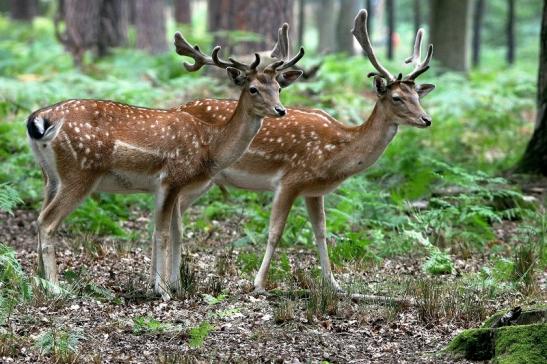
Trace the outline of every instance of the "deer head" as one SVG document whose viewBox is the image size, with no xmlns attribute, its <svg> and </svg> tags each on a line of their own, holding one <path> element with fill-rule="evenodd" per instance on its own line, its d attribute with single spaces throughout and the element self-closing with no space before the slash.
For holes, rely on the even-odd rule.
<svg viewBox="0 0 547 364">
<path fill-rule="evenodd" d="M 415 79 L 429 68 L 429 63 L 432 57 L 433 45 L 429 45 L 425 59 L 421 61 L 421 46 L 424 30 L 419 28 L 416 36 L 413 55 L 404 62 L 414 64 L 414 69 L 404 77 L 400 73 L 396 78 L 378 62 L 371 44 L 367 29 L 367 11 L 364 9 L 359 12 L 354 21 L 354 26 L 352 33 L 365 51 L 376 72 L 371 72 L 367 75 L 374 78 L 374 87 L 379 98 L 377 103 L 385 114 L 386 119 L 400 125 L 408 125 L 423 128 L 430 126 L 432 121 L 431 117 L 424 111 L 420 103 L 420 99 L 425 96 L 436 87 L 432 84 L 416 84 Z"/>
<path fill-rule="evenodd" d="M 261 60 L 259 53 L 255 53 L 254 61 L 249 64 L 242 63 L 230 57 L 227 61 L 219 58 L 220 46 L 215 47 L 210 57 L 202 53 L 197 45 L 192 47 L 178 31 L 175 35 L 175 43 L 177 54 L 194 58 L 195 64 L 184 63 L 185 68 L 191 72 L 196 71 L 205 65 L 212 65 L 226 70 L 229 78 L 236 86 L 240 87 L 242 91 L 239 102 L 248 105 L 254 115 L 261 117 L 283 117 L 287 111 L 281 103 L 279 96 L 281 89 L 290 85 L 302 75 L 302 70 L 285 70 L 295 65 L 305 55 L 302 47 L 297 55 L 290 59 L 273 62 L 262 69 L 258 67 Z"/>
</svg>

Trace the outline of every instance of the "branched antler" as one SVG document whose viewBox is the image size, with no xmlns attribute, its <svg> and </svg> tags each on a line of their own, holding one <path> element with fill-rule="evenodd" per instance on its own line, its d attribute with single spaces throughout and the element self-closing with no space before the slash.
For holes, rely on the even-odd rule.
<svg viewBox="0 0 547 364">
<path fill-rule="evenodd" d="M 405 80 L 412 80 L 416 79 L 419 75 L 423 73 L 429 69 L 429 64 L 432 57 L 433 49 L 433 45 L 429 44 L 427 52 L 425 59 L 421 62 L 421 44 L 423 37 L 424 31 L 423 29 L 419 29 L 416 36 L 413 53 L 412 56 L 406 59 L 405 62 L 406 64 L 413 63 L 415 66 L 412 72 L 405 76 Z"/>
<path fill-rule="evenodd" d="M 232 67 L 244 71 L 251 71 L 256 70 L 260 62 L 260 56 L 255 53 L 255 60 L 250 64 L 245 64 L 230 57 L 227 61 L 221 59 L 218 55 L 222 47 L 218 46 L 214 48 L 210 57 L 201 52 L 197 45 L 192 47 L 180 32 L 175 32 L 175 39 L 174 43 L 176 47 L 176 52 L 180 55 L 189 57 L 195 60 L 193 65 L 184 61 L 184 67 L 190 72 L 197 71 L 205 65 L 214 65 L 220 68 L 227 69 L 225 68 Z"/>
<path fill-rule="evenodd" d="M 379 63 L 374 53 L 370 40 L 367 28 L 367 22 L 368 14 L 365 8 L 359 11 L 359 12 L 354 21 L 354 28 L 352 29 L 352 33 L 358 41 L 363 49 L 366 53 L 368 58 L 372 64 L 378 72 L 372 72 L 368 74 L 368 78 L 372 76 L 377 75 L 384 78 L 389 82 L 395 81 L 395 77 L 385 68 Z"/>
<path fill-rule="evenodd" d="M 385 79 L 389 82 L 398 81 L 413 81 L 421 74 L 425 72 L 429 68 L 429 64 L 432 57 L 433 45 L 429 44 L 426 58 L 421 62 L 421 43 L 423 38 L 424 30 L 420 28 L 417 33 L 412 56 L 406 59 L 404 63 L 413 63 L 415 66 L 412 72 L 403 78 L 401 74 L 395 77 L 385 68 L 378 62 L 371 44 L 367 29 L 367 22 L 368 14 L 366 10 L 362 9 L 355 18 L 352 33 L 358 41 L 367 55 L 372 65 L 376 68 L 377 72 L 370 72 L 367 77 L 375 76 L 379 76 Z"/>
<path fill-rule="evenodd" d="M 289 37 L 288 35 L 289 27 L 288 23 L 284 23 L 281 28 L 278 29 L 278 37 L 277 41 L 272 50 L 270 56 L 271 58 L 275 58 L 281 60 L 286 60 L 289 56 Z"/>
</svg>

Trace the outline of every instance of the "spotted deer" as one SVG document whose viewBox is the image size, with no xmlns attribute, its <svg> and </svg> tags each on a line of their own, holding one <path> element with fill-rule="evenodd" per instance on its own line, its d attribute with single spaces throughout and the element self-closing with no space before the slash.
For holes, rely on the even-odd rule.
<svg viewBox="0 0 547 364">
<path fill-rule="evenodd" d="M 370 73 L 378 99 L 371 114 L 365 122 L 358 126 L 345 125 L 321 110 L 300 108 L 290 108 L 281 122 L 266 117 L 262 128 L 242 157 L 235 163 L 215 176 L 215 183 L 221 186 L 232 186 L 244 189 L 274 192 L 266 251 L 261 265 L 254 281 L 255 291 L 265 290 L 265 280 L 275 248 L 282 235 L 288 214 L 296 198 L 303 195 L 314 233 L 324 279 L 337 289 L 341 289 L 332 273 L 327 249 L 324 196 L 335 189 L 347 178 L 363 171 L 375 163 L 395 136 L 401 124 L 425 129 L 430 126 L 432 119 L 422 108 L 419 100 L 434 89 L 435 85 L 415 83 L 416 78 L 429 68 L 433 47 L 429 45 L 425 59 L 421 61 L 422 28 L 417 32 L 413 54 L 405 63 L 414 63 L 414 68 L 404 79 L 400 73 L 396 78 L 377 60 L 366 29 L 367 11 L 361 9 L 354 21 L 353 34 L 363 48 L 376 71 Z M 212 113 L 202 105 L 188 105 L 184 110 L 213 124 L 219 123 L 224 115 L 229 115 L 236 106 L 235 102 L 222 105 L 222 113 Z"/>
<path fill-rule="evenodd" d="M 219 122 L 213 125 L 205 122 L 181 107 L 166 109 L 155 109 L 133 106 L 111 101 L 82 99 L 64 101 L 33 112 L 27 120 L 27 130 L 32 150 L 42 170 L 45 183 L 44 203 L 38 219 L 38 256 L 39 270 L 48 280 L 58 282 L 55 254 L 54 234 L 63 219 L 92 192 L 133 193 L 146 192 L 155 194 L 155 227 L 152 250 L 151 277 L 155 292 L 169 298 L 168 284 L 178 282 L 180 254 L 173 256 L 170 242 L 173 235 L 178 242 L 178 229 L 171 229 L 173 214 L 179 220 L 179 211 L 183 210 L 198 196 L 208 188 L 216 174 L 237 160 L 248 147 L 260 128 L 264 117 L 280 118 L 287 112 L 279 100 L 280 88 L 288 86 L 301 75 L 301 71 L 283 71 L 297 63 L 304 53 L 302 48 L 293 59 L 271 63 L 259 71 L 260 57 L 258 53 L 251 64 L 242 63 L 232 58 L 224 60 L 219 57 L 220 46 L 215 47 L 210 57 L 202 53 L 197 46 L 193 47 L 177 32 L 174 39 L 178 55 L 193 57 L 194 64 L 183 63 L 189 72 L 197 71 L 204 66 L 213 66 L 226 70 L 228 77 L 241 91 L 238 101 L 205 100 L 192 103 L 212 113 L 218 113 Z M 228 105 L 233 106 L 230 113 L 221 111 Z"/>
</svg>

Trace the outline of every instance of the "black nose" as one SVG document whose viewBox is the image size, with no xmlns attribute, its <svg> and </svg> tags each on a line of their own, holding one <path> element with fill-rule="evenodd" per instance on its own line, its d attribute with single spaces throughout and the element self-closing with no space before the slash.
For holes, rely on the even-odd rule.
<svg viewBox="0 0 547 364">
<path fill-rule="evenodd" d="M 285 116 L 286 114 L 286 109 L 280 106 L 275 106 L 274 108 L 276 112 L 279 116 Z"/>
<path fill-rule="evenodd" d="M 422 117 L 421 115 L 421 120 L 427 125 L 425 126 L 430 126 L 432 122 L 432 118 L 428 115 L 423 115 Z"/>
</svg>

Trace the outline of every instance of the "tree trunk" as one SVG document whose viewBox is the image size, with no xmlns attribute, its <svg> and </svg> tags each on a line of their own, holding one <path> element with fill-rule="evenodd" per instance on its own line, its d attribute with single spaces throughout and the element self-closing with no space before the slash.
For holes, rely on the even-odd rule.
<svg viewBox="0 0 547 364">
<path fill-rule="evenodd" d="M 340 5 L 338 18 L 338 22 L 336 28 L 336 52 L 343 52 L 352 55 L 354 52 L 353 39 L 354 39 L 350 31 L 353 20 L 357 11 L 356 10 L 358 5 L 357 0 L 341 0 Z"/>
<path fill-rule="evenodd" d="M 373 24 L 375 19 L 376 8 L 375 6 L 376 0 L 366 0 L 366 9 L 368 13 L 367 24 L 367 28 L 369 35 L 372 39 Z"/>
<path fill-rule="evenodd" d="M 192 16 L 190 4 L 190 0 L 174 0 L 174 14 L 175 20 L 177 23 L 186 24 L 191 24 L 191 16 Z"/>
<path fill-rule="evenodd" d="M 59 18 L 56 22 L 56 34 L 58 38 L 72 55 L 75 63 L 80 66 L 86 49 L 96 51 L 98 47 L 100 30 L 102 1 L 74 0 L 65 0 L 63 9 L 65 26 L 65 30 L 64 34 L 59 34 L 58 24 Z"/>
<path fill-rule="evenodd" d="M 335 0 L 319 0 L 317 4 L 318 7 L 317 12 L 317 16 L 319 37 L 318 52 L 324 52 L 333 51 L 336 49 L 335 38 L 336 31 L 335 28 Z"/>
<path fill-rule="evenodd" d="M 156 54 L 164 52 L 168 50 L 166 34 L 165 17 L 165 9 L 163 0 L 135 0 L 136 4 L 136 16 L 137 42 L 137 48 L 145 50 L 151 54 Z"/>
<path fill-rule="evenodd" d="M 279 27 L 285 22 L 293 25 L 293 0 L 257 0 L 253 1 L 243 0 L 209 0 L 209 28 L 211 31 L 226 30 L 240 30 L 255 33 L 261 36 L 258 40 L 254 41 L 234 42 L 228 39 L 222 39 L 217 35 L 215 42 L 224 44 L 231 43 L 233 54 L 249 54 L 261 50 L 272 48 L 277 38 L 277 32 Z"/>
<path fill-rule="evenodd" d="M 522 158 L 517 168 L 517 172 L 532 173 L 538 173 L 547 176 L 547 2 L 544 1 L 541 31 L 540 44 L 540 56 L 539 60 L 537 114 L 535 130 Z"/>
<path fill-rule="evenodd" d="M 10 0 L 10 16 L 13 20 L 24 21 L 32 21 L 34 17 L 37 13 L 37 0 Z"/>
<path fill-rule="evenodd" d="M 58 10 L 58 14 L 55 19 L 55 29 L 56 35 L 59 40 L 72 55 L 76 65 L 80 66 L 85 52 L 88 50 L 94 51 L 97 56 L 105 56 L 108 52 L 109 48 L 124 45 L 127 40 L 128 14 L 128 3 L 124 0 L 97 0 L 93 1 L 83 0 L 63 0 Z M 65 27 L 65 32 L 61 34 L 59 28 L 59 20 L 64 19 Z"/>
<path fill-rule="evenodd" d="M 472 52 L 472 63 L 474 67 L 478 67 L 480 63 L 480 56 L 481 38 L 482 22 L 484 11 L 484 7 L 485 3 L 484 0 L 475 0 L 475 6 L 473 18 L 473 29 Z"/>
<path fill-rule="evenodd" d="M 393 0 L 386 0 L 386 5 L 387 27 L 388 31 L 387 32 L 387 59 L 392 60 L 394 56 L 394 44 L 395 22 L 395 9 Z"/>
<path fill-rule="evenodd" d="M 431 41 L 435 48 L 435 59 L 439 61 L 444 68 L 455 71 L 465 72 L 469 69 L 468 53 L 468 49 L 470 30 L 471 8 L 469 0 L 431 0 Z"/>
<path fill-rule="evenodd" d="M 304 46 L 305 25 L 306 15 L 305 11 L 306 7 L 306 1 L 304 0 L 298 0 L 298 38 L 297 36 L 298 43 L 296 43 L 300 46 Z"/>
<path fill-rule="evenodd" d="M 421 0 L 414 0 L 414 27 L 416 32 L 419 28 L 420 29 L 422 23 L 421 8 Z"/>
<path fill-rule="evenodd" d="M 100 18 L 100 26 L 98 44 L 98 55 L 103 56 L 107 54 L 109 48 L 122 46 L 127 43 L 127 32 L 129 21 L 129 3 L 123 0 L 103 0 Z"/>
<path fill-rule="evenodd" d="M 508 8 L 507 31 L 507 61 L 509 64 L 513 64 L 515 59 L 515 32 L 514 28 L 515 18 L 515 5 L 514 0 L 508 0 Z"/>
</svg>

